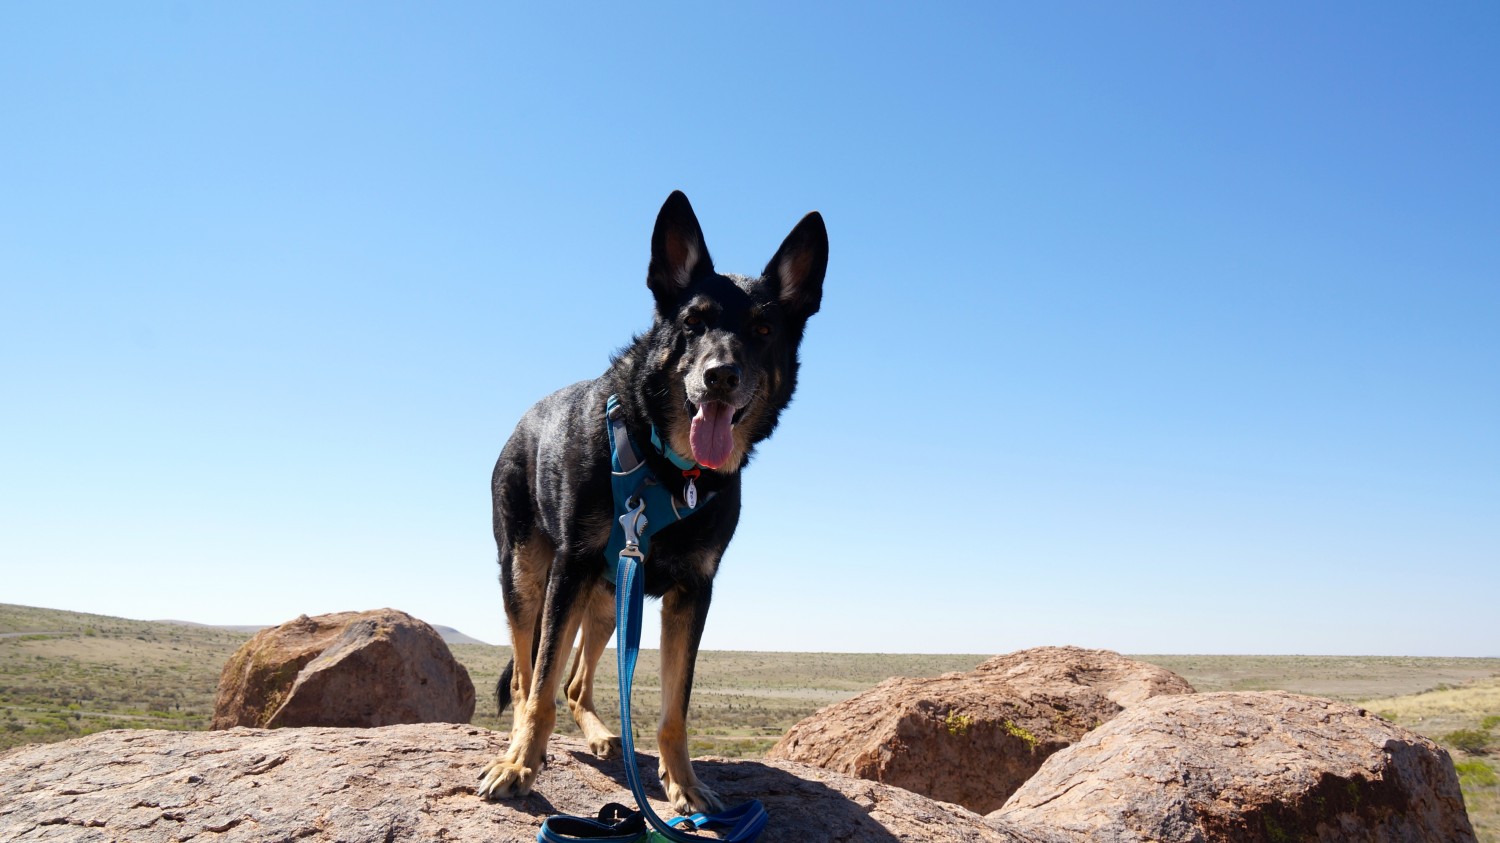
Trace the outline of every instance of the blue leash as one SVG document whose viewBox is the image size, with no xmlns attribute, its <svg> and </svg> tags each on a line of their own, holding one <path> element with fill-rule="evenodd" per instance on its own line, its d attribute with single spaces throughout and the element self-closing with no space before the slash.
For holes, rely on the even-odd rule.
<svg viewBox="0 0 1500 843">
<path fill-rule="evenodd" d="M 667 822 L 654 812 L 646 795 L 635 756 L 630 710 L 631 689 L 638 656 L 644 598 L 643 577 L 639 571 L 640 551 L 635 542 L 633 525 L 626 525 L 629 541 L 620 556 L 616 571 L 617 596 L 616 600 L 618 668 L 620 683 L 622 747 L 627 781 L 639 807 L 634 812 L 616 803 L 607 804 L 597 819 L 559 815 L 545 819 L 537 838 L 540 843 L 575 843 L 579 841 L 610 841 L 614 843 L 631 843 L 666 840 L 675 843 L 702 843 L 721 840 L 730 843 L 750 843 L 757 838 L 770 818 L 759 800 L 752 800 L 718 814 L 697 813 Z M 691 833 L 687 830 L 728 830 L 726 837 L 707 837 Z M 620 519 L 639 517 L 642 507 Z"/>
<path fill-rule="evenodd" d="M 636 763 L 630 710 L 633 679 L 639 652 L 644 595 L 644 578 L 640 570 L 650 532 L 649 503 L 662 497 L 662 488 L 644 476 L 634 477 L 638 468 L 644 470 L 617 414 L 618 399 L 610 396 L 606 417 L 610 433 L 615 506 L 619 528 L 612 530 L 610 551 L 619 550 L 613 578 L 616 586 L 616 626 L 623 754 L 627 781 L 640 810 L 634 812 L 614 802 L 603 807 L 597 819 L 560 815 L 547 818 L 537 836 L 539 843 L 574 843 L 578 841 L 609 841 L 623 843 L 667 840 L 676 843 L 703 843 L 722 840 L 731 843 L 752 843 L 768 823 L 769 815 L 757 799 L 716 814 L 697 813 L 668 822 L 661 819 L 650 806 Z M 726 838 L 704 837 L 688 830 L 728 830 Z M 666 505 L 677 519 L 683 516 L 668 492 Z M 670 521 L 664 517 L 657 521 L 657 529 Z M 687 515 L 697 509 L 694 499 Z"/>
</svg>

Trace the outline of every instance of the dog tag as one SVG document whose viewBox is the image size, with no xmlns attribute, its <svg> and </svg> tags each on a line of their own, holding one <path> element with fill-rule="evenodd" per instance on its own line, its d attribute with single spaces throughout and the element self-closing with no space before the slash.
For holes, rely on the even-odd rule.
<svg viewBox="0 0 1500 843">
<path fill-rule="evenodd" d="M 685 503 L 689 509 L 695 509 L 698 501 L 696 488 L 694 478 L 688 478 L 685 490 Z"/>
</svg>

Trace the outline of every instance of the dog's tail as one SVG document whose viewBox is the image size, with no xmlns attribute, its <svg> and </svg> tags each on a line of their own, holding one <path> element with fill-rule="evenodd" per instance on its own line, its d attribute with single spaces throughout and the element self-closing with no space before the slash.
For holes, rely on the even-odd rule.
<svg viewBox="0 0 1500 843">
<path fill-rule="evenodd" d="M 501 716 L 510 703 L 511 699 L 511 684 L 514 668 L 514 659 L 511 659 L 501 673 L 496 685 L 497 717 Z"/>
</svg>

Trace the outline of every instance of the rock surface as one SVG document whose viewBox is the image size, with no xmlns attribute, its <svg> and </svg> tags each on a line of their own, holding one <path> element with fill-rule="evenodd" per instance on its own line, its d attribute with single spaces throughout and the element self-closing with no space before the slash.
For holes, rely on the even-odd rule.
<svg viewBox="0 0 1500 843">
<path fill-rule="evenodd" d="M 995 810 L 1053 754 L 1130 706 L 1157 695 L 1193 693 L 1187 681 L 1161 668 L 1127 659 L 1114 652 L 1067 647 L 1043 647 L 995 657 L 967 673 L 952 673 L 934 678 L 893 678 L 849 700 L 825 708 L 793 727 L 766 757 L 797 761 L 896 786 L 984 813 Z"/>
<path fill-rule="evenodd" d="M 542 819 L 554 813 L 593 815 L 608 801 L 631 803 L 620 760 L 596 761 L 581 740 L 554 735 L 535 792 L 521 799 L 492 803 L 479 800 L 474 791 L 481 765 L 506 746 L 503 735 L 469 725 L 421 724 L 369 729 L 237 729 L 215 732 L 111 731 L 61 743 L 21 748 L 0 756 L 0 841 L 41 841 L 303 841 L 534 841 Z M 759 797 L 772 815 L 762 841 L 801 841 L 1053 843 L 1045 833 L 1016 833 L 957 806 L 942 804 L 899 789 L 803 765 L 707 759 L 694 762 L 701 778 L 732 803 Z M 672 816 L 656 783 L 654 758 L 639 756 L 658 814 Z"/>
<path fill-rule="evenodd" d="M 1457 778 L 1447 753 L 1428 740 L 1356 708 L 1332 701 L 1280 692 L 1229 692 L 1153 699 L 1137 705 L 1053 757 L 992 818 L 1065 834 L 1074 841 L 1233 841 L 1237 843 L 1280 841 L 1473 841 L 1475 837 L 1464 808 Z"/>
<path fill-rule="evenodd" d="M 475 709 L 475 689 L 466 669 L 455 660 L 441 637 L 430 625 L 395 609 L 301 617 L 255 635 L 231 657 L 222 671 L 211 728 L 307 726 L 367 727 L 420 722 L 468 723 Z"/>
</svg>

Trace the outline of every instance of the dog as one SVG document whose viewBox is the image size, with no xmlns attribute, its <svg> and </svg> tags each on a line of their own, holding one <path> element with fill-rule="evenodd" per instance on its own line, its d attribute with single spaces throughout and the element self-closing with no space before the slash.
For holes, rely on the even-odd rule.
<svg viewBox="0 0 1500 843">
<path fill-rule="evenodd" d="M 592 686 L 596 665 L 615 628 L 613 561 L 606 554 L 615 515 L 611 484 L 611 441 L 605 403 L 616 395 L 620 419 L 651 475 L 694 513 L 657 531 L 642 565 L 646 593 L 661 600 L 661 714 L 658 731 L 659 776 L 674 808 L 685 814 L 722 810 L 722 800 L 696 777 L 688 756 L 686 723 L 695 663 L 711 600 L 713 580 L 741 515 L 741 474 L 756 445 L 771 435 L 794 393 L 799 369 L 798 352 L 809 318 L 819 310 L 828 259 L 828 235 L 820 213 L 808 213 L 787 236 L 759 278 L 716 273 L 698 220 L 685 194 L 673 191 L 656 216 L 646 281 L 654 301 L 653 325 L 614 355 L 603 376 L 569 386 L 541 400 L 526 413 L 504 447 L 492 475 L 493 520 L 504 605 L 514 652 L 496 687 L 500 710 L 514 702 L 514 722 L 507 750 L 483 767 L 478 794 L 490 799 L 527 795 L 533 787 L 556 721 L 556 693 L 568 655 L 579 641 L 565 689 L 569 708 L 595 756 L 609 758 L 621 754 L 620 739 L 603 724 L 593 706 Z M 695 463 L 689 471 L 672 462 L 674 456 Z"/>
</svg>

